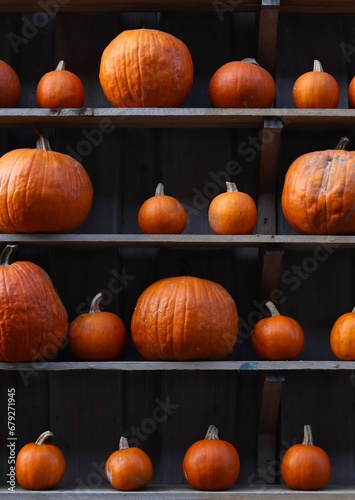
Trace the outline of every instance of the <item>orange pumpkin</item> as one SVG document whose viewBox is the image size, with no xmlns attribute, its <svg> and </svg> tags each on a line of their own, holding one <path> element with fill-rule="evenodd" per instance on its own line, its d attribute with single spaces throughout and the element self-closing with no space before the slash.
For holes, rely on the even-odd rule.
<svg viewBox="0 0 355 500">
<path fill-rule="evenodd" d="M 304 439 L 302 444 L 295 444 L 288 449 L 283 457 L 281 465 L 281 473 L 284 481 L 288 487 L 297 490 L 304 490 L 308 491 L 321 489 L 329 482 L 331 475 L 331 463 L 328 454 L 321 448 L 313 444 L 311 425 L 304 425 Z"/>
<path fill-rule="evenodd" d="M 14 69 L 8 64 L 4 61 L 0 59 L 0 108 L 11 108 L 17 106 L 20 99 L 21 93 L 21 84 L 18 76 Z"/>
<path fill-rule="evenodd" d="M 48 275 L 44 270 L 34 263 L 25 261 L 10 263 L 14 253 L 17 249 L 17 245 L 7 245 L 0 257 L 0 361 L 17 362 L 24 362 L 53 357 L 62 346 L 67 335 L 68 327 L 68 319 L 66 310 L 57 293 Z"/>
<path fill-rule="evenodd" d="M 138 224 L 142 232 L 148 234 L 179 234 L 183 232 L 187 224 L 187 214 L 182 204 L 175 198 L 164 194 L 164 187 L 162 183 L 159 183 L 156 189 L 155 196 L 148 199 L 141 206 L 138 213 Z"/>
<path fill-rule="evenodd" d="M 295 81 L 292 92 L 292 96 L 293 102 L 296 108 L 336 108 L 338 105 L 340 96 L 340 92 L 338 84 L 334 77 L 328 73 L 324 72 L 320 62 L 316 59 L 314 62 L 313 70 L 302 75 Z"/>
<path fill-rule="evenodd" d="M 246 193 L 238 191 L 235 183 L 230 182 L 226 182 L 227 188 L 227 192 L 220 194 L 213 199 L 209 207 L 208 214 L 208 219 L 210 227 L 215 234 L 248 234 L 252 232 L 256 225 L 258 216 L 256 206 L 254 200 Z"/>
<path fill-rule="evenodd" d="M 38 106 L 42 108 L 81 108 L 85 99 L 85 92 L 83 84 L 80 78 L 75 74 L 65 69 L 65 65 L 64 61 L 60 61 L 54 71 L 51 71 L 42 76 L 38 83 L 36 91 L 36 98 Z"/>
<path fill-rule="evenodd" d="M 355 212 L 353 208 L 355 195 L 355 152 L 349 152 L 344 149 L 348 142 L 348 138 L 343 138 L 334 150 L 317 151 L 304 154 L 293 162 L 286 173 L 281 199 L 281 204 L 284 216 L 290 225 L 298 232 L 304 234 L 351 234 L 355 232 Z"/>
<path fill-rule="evenodd" d="M 170 34 L 159 30 L 141 28 L 143 29 L 127 30 L 122 32 L 106 47 L 102 55 L 99 74 L 99 78 L 102 89 L 109 103 L 115 107 L 176 107 L 182 104 L 188 96 L 191 90 L 193 82 L 193 64 L 190 52 L 185 44 L 179 39 Z"/>
<path fill-rule="evenodd" d="M 268 301 L 265 305 L 271 313 L 270 317 L 264 318 L 257 322 L 253 328 L 251 334 L 251 344 L 254 351 L 261 359 L 268 360 L 288 360 L 296 358 L 303 350 L 305 340 L 303 330 L 297 321 L 290 317 L 280 314 L 275 306 L 272 302 Z"/>
<path fill-rule="evenodd" d="M 76 359 L 83 360 L 112 360 L 117 358 L 122 352 L 124 348 L 126 339 L 126 329 L 124 323 L 115 313 L 100 311 L 99 306 L 103 296 L 101 292 L 93 298 L 89 312 L 81 315 L 75 318 L 70 325 L 69 330 L 69 340 L 68 344 L 70 352 Z"/>
<path fill-rule="evenodd" d="M 228 489 L 237 481 L 240 471 L 240 460 L 238 452 L 234 446 L 227 441 L 218 439 L 218 429 L 212 425 L 209 427 L 205 438 L 194 443 L 189 447 L 184 456 L 182 468 L 185 479 L 193 488 L 200 490 L 220 491 Z"/>
<path fill-rule="evenodd" d="M 39 436 L 36 442 L 28 443 L 21 448 L 16 458 L 15 469 L 16 478 L 20 486 L 27 490 L 47 490 L 55 487 L 63 480 L 66 470 L 66 461 L 62 452 L 57 446 L 45 442 L 49 437 L 54 435 L 51 431 L 46 431 Z"/>
<path fill-rule="evenodd" d="M 338 359 L 345 361 L 355 361 L 355 307 L 351 312 L 343 313 L 335 322 L 331 330 L 330 337 L 330 346 L 333 353 Z"/>
<path fill-rule="evenodd" d="M 131 326 L 132 339 L 137 349 L 146 360 L 221 360 L 231 353 L 237 340 L 238 316 L 236 304 L 226 289 L 219 284 L 209 280 L 188 276 L 180 276 L 162 279 L 150 285 L 139 297 L 132 317 Z"/>
<path fill-rule="evenodd" d="M 213 107 L 228 108 L 267 108 L 271 106 L 276 96 L 276 86 L 272 76 L 253 59 L 247 58 L 240 61 L 235 61 L 229 62 L 220 67 L 213 75 L 209 84 L 209 98 Z"/>
<path fill-rule="evenodd" d="M 73 232 L 83 223 L 90 211 L 93 197 L 93 188 L 89 177 L 83 166 L 73 158 L 68 155 L 51 150 L 47 139 L 41 136 L 38 140 L 36 149 L 27 148 L 15 149 L 3 155 L 0 159 L 0 231 L 4 233 Z"/>
<path fill-rule="evenodd" d="M 351 108 L 355 108 L 355 75 L 351 80 L 348 87 L 348 98 L 349 104 Z"/>
<path fill-rule="evenodd" d="M 129 447 L 126 437 L 120 437 L 119 450 L 112 453 L 107 460 L 105 466 L 105 474 L 109 482 L 115 489 L 123 491 L 134 491 L 144 489 L 150 482 L 153 475 L 153 466 L 149 457 L 142 449 L 135 447 Z"/>
</svg>

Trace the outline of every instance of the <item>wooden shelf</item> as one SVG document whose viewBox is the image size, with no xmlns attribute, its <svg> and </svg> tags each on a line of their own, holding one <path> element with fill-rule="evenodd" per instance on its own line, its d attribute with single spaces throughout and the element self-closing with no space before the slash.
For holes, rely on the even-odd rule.
<svg viewBox="0 0 355 500">
<path fill-rule="evenodd" d="M 6 108 L 0 109 L 0 127 L 12 128 L 33 126 L 54 127 L 96 127 L 137 128 L 141 127 L 158 128 L 258 128 L 262 126 L 265 120 L 280 120 L 285 128 L 306 128 L 310 127 L 333 128 L 355 128 L 355 109 L 308 109 L 274 108 L 234 109 L 210 108 L 87 108 L 78 109 L 16 108 Z"/>
<path fill-rule="evenodd" d="M 355 235 L 348 236 L 326 235 L 228 235 L 204 235 L 192 234 L 170 235 L 130 234 L 0 234 L 0 244 L 17 244 L 23 246 L 41 246 L 90 247 L 100 247 L 104 248 L 113 247 L 190 247 L 207 248 L 244 247 L 255 248 L 272 245 L 282 248 L 314 248 L 320 246 L 338 248 L 355 248 Z"/>
<path fill-rule="evenodd" d="M 44 10 L 47 5 L 48 12 L 112 12 L 129 11 L 133 12 L 138 11 L 146 12 L 155 11 L 215 11 L 219 8 L 221 8 L 222 2 L 214 2 L 203 0 L 181 0 L 177 3 L 176 0 L 168 0 L 164 1 L 158 0 L 153 1 L 143 0 L 74 0 L 48 1 L 44 0 L 41 9 L 41 4 L 34 0 L 1 0 L 0 5 L 0 12 L 36 12 Z M 280 11 L 282 12 L 349 13 L 355 12 L 355 6 L 352 0 L 269 0 L 263 2 L 263 6 L 268 7 L 279 7 Z M 240 0 L 230 2 L 230 7 L 226 1 L 227 12 L 234 11 L 256 11 L 260 9 L 262 0 Z"/>
<path fill-rule="evenodd" d="M 196 499 L 211 500 L 215 500 L 220 498 L 226 500 L 257 500 L 274 499 L 293 500 L 298 499 L 302 496 L 305 496 L 305 492 L 291 490 L 283 486 L 260 486 L 257 488 L 241 485 L 237 485 L 226 491 L 211 492 L 209 491 L 198 491 L 186 486 L 149 486 L 145 490 L 133 492 L 119 492 L 108 486 L 97 490 L 93 489 L 55 489 L 50 492 L 28 491 L 18 488 L 15 491 L 16 496 L 36 500 L 50 497 L 60 500 L 66 500 L 70 499 L 81 500 L 86 500 L 90 497 L 95 498 L 117 498 L 118 496 L 127 500 L 136 500 L 137 498 L 152 499 L 152 500 L 161 499 L 165 500 L 171 496 L 176 500 L 191 500 Z M 314 498 L 317 500 L 332 500 L 335 498 L 341 500 L 347 500 L 354 497 L 354 489 L 349 486 L 329 486 L 319 491 L 310 491 L 306 493 L 307 499 Z M 1 498 L 11 498 L 12 493 L 1 488 L 0 493 Z"/>
<path fill-rule="evenodd" d="M 57 362 L 53 361 L 42 361 L 26 363 L 0 363 L 0 370 L 11 371 L 70 371 L 93 370 L 137 371 L 187 371 L 191 370 L 208 371 L 275 371 L 279 372 L 283 371 L 326 370 L 355 370 L 355 361 L 339 361 L 334 361 L 184 361 L 118 361 L 92 362 L 84 361 L 80 362 L 72 361 Z"/>
</svg>

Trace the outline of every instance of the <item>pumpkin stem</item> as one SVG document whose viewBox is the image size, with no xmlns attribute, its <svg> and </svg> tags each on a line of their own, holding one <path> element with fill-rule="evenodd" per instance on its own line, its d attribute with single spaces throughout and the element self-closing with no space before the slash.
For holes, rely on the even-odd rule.
<svg viewBox="0 0 355 500">
<path fill-rule="evenodd" d="M 121 436 L 119 443 L 119 450 L 124 450 L 129 448 L 129 446 L 127 438 L 123 436 Z"/>
<path fill-rule="evenodd" d="M 65 65 L 64 60 L 63 60 L 59 61 L 59 62 L 55 70 L 56 71 L 66 70 L 65 69 Z"/>
<path fill-rule="evenodd" d="M 232 182 L 226 181 L 227 191 L 228 192 L 238 192 L 238 190 L 236 184 Z"/>
<path fill-rule="evenodd" d="M 260 66 L 258 62 L 253 58 L 245 58 L 240 62 L 245 62 L 259 66 Z"/>
<path fill-rule="evenodd" d="M 36 148 L 42 150 L 47 151 L 51 151 L 50 145 L 49 144 L 49 140 L 42 135 L 40 135 L 38 139 L 36 141 Z"/>
<path fill-rule="evenodd" d="M 10 264 L 11 264 L 13 255 L 14 255 L 18 247 L 18 245 L 7 245 L 0 255 L 0 266 L 6 266 Z"/>
<path fill-rule="evenodd" d="M 304 425 L 304 438 L 302 444 L 302 445 L 309 446 L 313 446 L 313 439 L 311 427 L 310 425 Z"/>
<path fill-rule="evenodd" d="M 159 183 L 156 188 L 155 195 L 156 196 L 163 196 L 164 194 L 164 185 L 161 183 Z"/>
<path fill-rule="evenodd" d="M 355 313 L 355 305 L 354 308 L 352 310 L 353 313 Z"/>
<path fill-rule="evenodd" d="M 270 301 L 266 302 L 266 306 L 270 312 L 272 316 L 276 316 L 280 315 L 280 314 L 275 305 Z"/>
<path fill-rule="evenodd" d="M 205 439 L 214 440 L 219 440 L 218 434 L 218 430 L 216 426 L 212 425 L 211 424 L 208 428 L 205 438 Z"/>
<path fill-rule="evenodd" d="M 43 444 L 49 437 L 53 436 L 53 434 L 50 430 L 43 432 L 37 439 L 35 443 L 35 444 L 39 446 L 43 445 Z"/>
<path fill-rule="evenodd" d="M 316 72 L 323 72 L 323 69 L 321 64 L 320 61 L 316 60 L 314 60 L 313 67 L 313 71 Z"/>
<path fill-rule="evenodd" d="M 337 145 L 335 149 L 338 150 L 345 150 L 346 147 L 350 141 L 349 140 L 347 137 L 342 137 Z"/>
<path fill-rule="evenodd" d="M 100 312 L 100 310 L 99 305 L 102 299 L 103 295 L 100 291 L 94 298 L 93 298 L 91 303 L 89 313 L 93 313 Z"/>
</svg>

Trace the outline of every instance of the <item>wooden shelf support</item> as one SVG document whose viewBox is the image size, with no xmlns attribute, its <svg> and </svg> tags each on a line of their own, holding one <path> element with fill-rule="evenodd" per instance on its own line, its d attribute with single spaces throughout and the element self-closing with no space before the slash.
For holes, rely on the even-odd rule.
<svg viewBox="0 0 355 500">
<path fill-rule="evenodd" d="M 259 188 L 258 211 L 258 234 L 276 234 L 276 202 L 275 197 L 277 181 L 278 161 L 281 137 L 281 133 L 283 129 L 283 125 L 282 121 L 276 118 L 264 119 L 264 127 L 259 131 L 260 145 L 259 168 Z"/>
<path fill-rule="evenodd" d="M 276 474 L 279 469 L 278 460 L 276 456 L 276 437 L 281 396 L 283 385 L 285 378 L 281 375 L 276 375 L 266 372 L 260 372 L 260 394 L 259 415 L 258 438 L 258 456 L 257 471 L 258 481 L 266 484 L 275 484 Z"/>
<path fill-rule="evenodd" d="M 257 24 L 258 28 L 257 51 L 258 63 L 271 74 L 273 75 L 275 66 L 276 54 L 277 32 L 278 20 L 280 4 L 280 0 L 262 0 L 260 8 L 258 11 L 258 20 Z"/>
</svg>

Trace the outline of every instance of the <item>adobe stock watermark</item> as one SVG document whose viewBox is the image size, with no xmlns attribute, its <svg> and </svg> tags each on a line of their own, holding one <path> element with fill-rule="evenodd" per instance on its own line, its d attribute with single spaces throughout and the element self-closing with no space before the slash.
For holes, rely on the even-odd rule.
<svg viewBox="0 0 355 500">
<path fill-rule="evenodd" d="M 242 4 L 242 0 L 224 0 L 226 1 L 218 0 L 213 0 L 213 5 L 216 12 L 221 22 L 222 21 L 224 20 L 224 15 L 228 12 L 233 12 L 238 5 Z"/>
<path fill-rule="evenodd" d="M 38 35 L 40 29 L 43 29 L 56 14 L 59 10 L 61 6 L 70 2 L 70 0 L 39 0 L 38 3 L 39 11 L 32 14 L 31 18 L 24 16 L 21 17 L 21 29 L 20 33 L 9 32 L 7 36 L 12 48 L 17 55 L 19 53 L 21 45 L 27 44 L 31 40 Z"/>
<path fill-rule="evenodd" d="M 235 177 L 241 174 L 243 170 L 240 164 L 237 160 L 230 160 L 223 169 L 216 172 L 210 171 L 202 190 L 195 187 L 192 190 L 193 195 L 191 204 L 183 203 L 189 221 L 192 216 L 198 216 L 203 210 L 207 209 L 210 203 L 214 197 L 221 193 L 221 189 L 226 191 L 226 181 L 230 181 Z M 248 163 L 253 162 L 264 148 L 274 140 L 274 132 L 266 128 L 261 130 L 255 135 L 250 135 L 244 140 L 239 143 L 237 149 L 238 154 Z"/>
<path fill-rule="evenodd" d="M 65 350 L 68 344 L 68 338 L 65 339 L 64 343 L 60 343 L 58 339 L 54 338 L 45 346 L 41 358 L 26 364 L 30 366 L 29 368 L 19 370 L 19 374 L 23 382 L 27 387 L 31 378 L 31 377 L 38 376 L 39 372 L 46 368 L 58 355 L 58 353 Z M 124 290 L 136 276 L 127 274 L 125 266 L 120 271 L 120 272 L 113 268 L 110 272 L 111 276 L 105 289 L 99 290 L 103 295 L 101 302 L 102 305 L 108 304 L 112 302 L 114 296 L 123 292 Z M 91 303 L 93 297 L 87 297 L 84 301 L 79 304 L 76 310 L 76 314 L 79 315 L 89 311 Z"/>
<path fill-rule="evenodd" d="M 269 298 L 262 301 L 254 300 L 253 303 L 254 308 L 246 318 L 239 317 L 239 326 L 237 344 L 242 344 L 250 338 L 251 332 L 256 323 L 263 318 L 271 315 L 265 305 L 268 299 L 277 306 L 284 304 L 288 298 L 288 293 L 297 291 L 303 283 L 313 274 L 319 270 L 320 266 L 332 256 L 337 247 L 337 245 L 330 247 L 319 244 L 313 250 L 312 255 L 304 257 L 299 264 L 294 264 L 289 268 L 283 271 L 280 281 L 282 288 L 276 288 L 271 291 Z M 230 346 L 231 339 L 226 338 L 225 340 Z"/>
<path fill-rule="evenodd" d="M 154 401 L 156 404 L 150 416 L 143 419 L 138 426 L 133 426 L 127 431 L 121 434 L 122 436 L 127 438 L 130 447 L 140 447 L 142 441 L 145 441 L 157 430 L 158 426 L 165 422 L 170 417 L 180 408 L 180 405 L 170 401 L 170 396 L 166 396 L 164 401 L 158 397 Z M 93 461 L 92 466 L 93 470 L 88 474 L 84 480 L 79 477 L 76 478 L 76 482 L 77 488 L 86 488 L 97 489 L 107 482 L 104 471 L 106 461 L 99 462 Z"/>
</svg>

